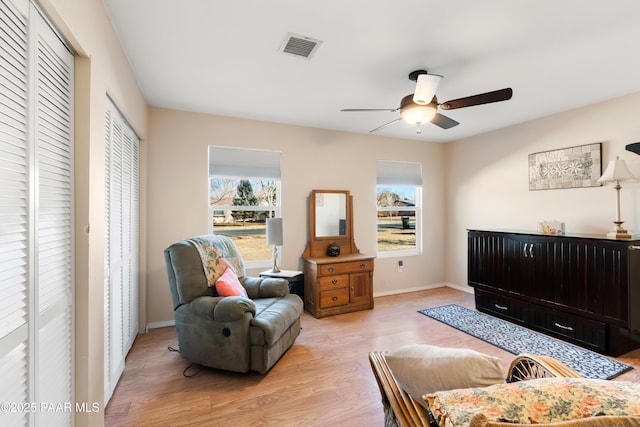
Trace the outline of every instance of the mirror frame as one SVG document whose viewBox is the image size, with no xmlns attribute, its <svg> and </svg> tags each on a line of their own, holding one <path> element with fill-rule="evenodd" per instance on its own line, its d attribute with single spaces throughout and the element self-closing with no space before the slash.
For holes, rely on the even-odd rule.
<svg viewBox="0 0 640 427">
<path fill-rule="evenodd" d="M 318 190 L 314 190 L 310 196 L 311 200 L 310 207 L 310 215 L 313 215 L 313 222 L 310 217 L 310 238 L 313 236 L 316 240 L 327 239 L 333 240 L 338 239 L 346 238 L 350 236 L 351 232 L 349 225 L 349 218 L 350 214 L 347 208 L 349 197 L 349 191 Z M 344 206 L 345 234 L 329 235 L 323 235 L 319 236 L 317 232 L 318 209 L 318 197 L 326 195 L 332 195 L 330 194 L 344 195 Z"/>
<path fill-rule="evenodd" d="M 309 257 L 322 257 L 326 256 L 327 246 L 335 241 L 341 248 L 340 254 L 345 255 L 359 253 L 353 238 L 353 222 L 352 197 L 348 190 L 312 190 L 309 197 L 309 242 L 305 251 L 304 256 Z M 346 202 L 346 220 L 345 235 L 316 237 L 316 198 L 318 194 L 334 193 L 345 194 Z"/>
</svg>

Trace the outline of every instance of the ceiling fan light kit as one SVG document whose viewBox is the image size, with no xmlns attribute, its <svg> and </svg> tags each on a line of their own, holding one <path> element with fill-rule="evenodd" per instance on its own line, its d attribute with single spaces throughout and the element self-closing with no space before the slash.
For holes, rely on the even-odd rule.
<svg viewBox="0 0 640 427">
<path fill-rule="evenodd" d="M 423 104 L 418 104 L 413 102 L 413 95 L 407 95 L 401 100 L 400 112 L 403 119 L 410 124 L 419 124 L 427 122 L 430 122 L 436 113 L 437 105 L 433 103 Z"/>
<path fill-rule="evenodd" d="M 431 74 L 424 73 L 417 76 L 416 87 L 415 93 L 413 95 L 413 102 L 420 105 L 425 105 L 431 103 L 443 78 L 443 76 Z"/>
<path fill-rule="evenodd" d="M 429 122 L 443 129 L 448 129 L 456 126 L 460 123 L 437 112 L 438 108 L 449 110 L 509 100 L 512 96 L 513 92 L 511 88 L 507 88 L 451 100 L 439 104 L 435 94 L 444 76 L 432 74 L 428 74 L 426 70 L 417 70 L 409 73 L 409 80 L 416 82 L 415 92 L 402 98 L 400 106 L 394 109 L 342 109 L 343 112 L 387 111 L 392 112 L 399 112 L 401 117 L 378 127 L 369 132 L 375 132 L 401 120 L 418 125 L 417 133 L 421 133 L 420 124 Z"/>
</svg>

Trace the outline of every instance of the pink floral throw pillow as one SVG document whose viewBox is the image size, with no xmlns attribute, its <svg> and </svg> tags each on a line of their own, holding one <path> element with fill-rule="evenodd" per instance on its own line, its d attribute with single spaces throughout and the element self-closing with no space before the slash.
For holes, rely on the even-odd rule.
<svg viewBox="0 0 640 427">
<path fill-rule="evenodd" d="M 248 297 L 247 293 L 244 287 L 242 286 L 232 268 L 227 268 L 224 272 L 218 279 L 215 283 L 216 293 L 217 291 L 218 295 L 223 297 L 230 296 L 239 296 Z"/>
</svg>

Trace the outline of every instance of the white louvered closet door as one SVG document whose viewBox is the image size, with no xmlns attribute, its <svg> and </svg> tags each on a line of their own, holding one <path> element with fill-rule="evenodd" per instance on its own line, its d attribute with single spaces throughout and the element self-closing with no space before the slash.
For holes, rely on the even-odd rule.
<svg viewBox="0 0 640 427">
<path fill-rule="evenodd" d="M 72 426 L 74 411 L 72 378 L 73 332 L 73 233 L 73 56 L 28 0 L 0 0 L 0 376 L 2 383 L 0 390 L 0 402 L 5 405 L 0 412 L 0 425 L 23 426 Z"/>
<path fill-rule="evenodd" d="M 133 130 L 120 113 L 111 100 L 107 98 L 106 115 L 106 158 L 105 242 L 105 268 L 104 272 L 105 306 L 105 377 L 105 405 L 109 400 L 124 369 L 126 356 L 134 341 L 138 330 L 138 302 L 139 298 L 138 271 L 138 209 L 139 141 Z"/>
</svg>

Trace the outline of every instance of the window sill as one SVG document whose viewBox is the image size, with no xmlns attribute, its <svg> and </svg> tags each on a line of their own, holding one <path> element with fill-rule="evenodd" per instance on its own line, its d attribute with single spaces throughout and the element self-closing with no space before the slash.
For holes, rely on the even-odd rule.
<svg viewBox="0 0 640 427">
<path fill-rule="evenodd" d="M 421 253 L 417 250 L 402 250 L 404 251 L 399 251 L 379 252 L 376 254 L 377 258 L 396 258 L 400 257 L 417 256 Z"/>
</svg>

